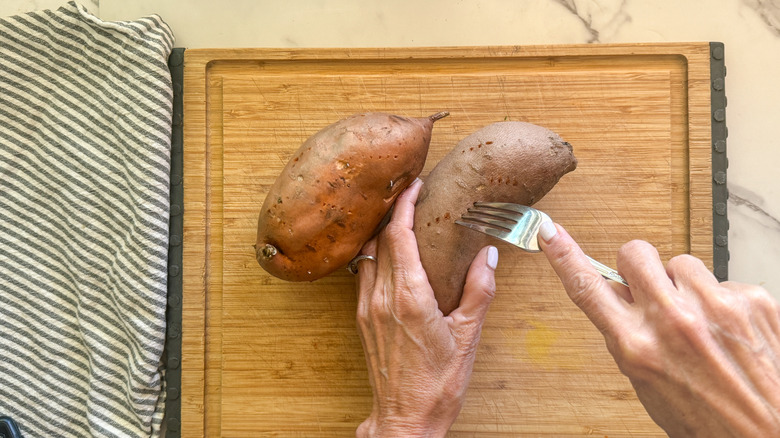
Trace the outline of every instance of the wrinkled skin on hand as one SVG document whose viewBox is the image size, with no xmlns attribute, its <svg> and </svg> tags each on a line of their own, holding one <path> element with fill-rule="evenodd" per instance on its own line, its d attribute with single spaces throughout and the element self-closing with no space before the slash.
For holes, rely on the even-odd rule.
<svg viewBox="0 0 780 438">
<path fill-rule="evenodd" d="M 655 248 L 643 241 L 628 242 L 618 252 L 617 267 L 631 288 L 606 281 L 592 268 L 580 249 L 562 227 L 558 226 L 554 235 L 540 240 L 542 248 L 574 303 L 579 306 L 604 336 L 607 347 L 623 373 L 628 377 L 651 418 L 673 437 L 780 437 L 780 309 L 777 302 L 762 288 L 733 282 L 719 283 L 700 260 L 688 255 L 674 257 L 664 267 Z"/>
<path fill-rule="evenodd" d="M 422 267 L 413 230 L 414 205 L 422 183 L 418 180 L 397 199 L 391 220 L 379 236 L 366 244 L 361 253 L 377 257 L 377 261 L 360 261 L 358 268 L 358 300 L 357 321 L 367 363 L 370 382 L 373 392 L 373 408 L 369 417 L 358 427 L 357 436 L 380 437 L 384 436 L 425 437 L 444 436 L 460 412 L 472 371 L 482 326 L 490 303 L 495 293 L 494 269 L 497 262 L 497 250 L 488 246 L 478 253 L 468 272 L 465 290 L 459 307 L 445 318 L 439 309 L 425 272 Z"/>
</svg>

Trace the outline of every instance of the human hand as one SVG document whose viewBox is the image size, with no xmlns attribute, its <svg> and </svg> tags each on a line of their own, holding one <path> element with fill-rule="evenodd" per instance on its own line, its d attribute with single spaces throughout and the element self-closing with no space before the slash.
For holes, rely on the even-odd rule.
<svg viewBox="0 0 780 438">
<path fill-rule="evenodd" d="M 655 248 L 646 242 L 632 241 L 618 251 L 617 267 L 631 288 L 605 281 L 591 266 L 578 246 L 562 227 L 544 227 L 540 233 L 540 244 L 573 302 L 579 306 L 604 336 L 607 347 L 623 373 L 628 377 L 651 418 L 672 437 L 780 437 L 780 308 L 775 300 L 761 287 L 729 282 L 719 283 L 700 260 L 688 255 L 674 257 L 664 267 Z"/>
<path fill-rule="evenodd" d="M 376 256 L 376 261 L 360 262 L 358 269 L 358 300 L 357 321 L 367 363 L 370 383 L 373 390 L 373 408 L 369 417 L 358 427 L 357 436 L 382 437 L 386 436 L 425 437 L 444 436 L 460 412 L 472 370 L 483 323 L 489 306 L 495 293 L 494 271 L 499 256 L 495 247 L 486 247 L 477 254 L 469 270 L 459 308 L 444 317 L 439 309 L 419 258 L 417 243 L 413 231 L 414 207 L 422 182 L 418 180 L 396 199 L 391 221 L 380 234 L 365 245 L 361 254 Z"/>
</svg>

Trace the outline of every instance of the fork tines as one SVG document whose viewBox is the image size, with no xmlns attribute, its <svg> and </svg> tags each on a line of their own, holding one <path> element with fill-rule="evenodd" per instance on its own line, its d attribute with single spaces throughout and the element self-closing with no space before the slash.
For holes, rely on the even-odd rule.
<svg viewBox="0 0 780 438">
<path fill-rule="evenodd" d="M 473 207 L 469 208 L 467 213 L 461 216 L 461 220 L 456 220 L 455 223 L 502 239 L 507 237 L 522 216 L 522 212 L 515 207 L 522 207 L 514 204 L 495 202 L 476 202 Z"/>
<path fill-rule="evenodd" d="M 474 205 L 475 209 L 486 209 L 499 210 L 504 211 L 508 213 L 515 213 L 515 217 L 519 217 L 533 210 L 532 208 L 527 206 L 518 204 L 503 202 L 475 202 Z"/>
</svg>

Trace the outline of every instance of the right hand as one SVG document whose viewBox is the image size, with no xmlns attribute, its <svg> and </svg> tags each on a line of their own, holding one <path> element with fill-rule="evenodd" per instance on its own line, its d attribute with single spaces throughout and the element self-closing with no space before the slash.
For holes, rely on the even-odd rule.
<svg viewBox="0 0 780 438">
<path fill-rule="evenodd" d="M 617 267 L 631 288 L 607 282 L 592 267 L 580 248 L 561 226 L 549 230 L 540 244 L 572 301 L 577 304 L 604 336 L 607 346 L 622 372 L 628 377 L 651 418 L 672 437 L 780 437 L 780 306 L 763 288 L 732 282 L 719 283 L 700 260 L 688 255 L 674 257 L 664 267 L 655 248 L 646 242 L 634 241 L 623 246 L 618 253 Z"/>
</svg>

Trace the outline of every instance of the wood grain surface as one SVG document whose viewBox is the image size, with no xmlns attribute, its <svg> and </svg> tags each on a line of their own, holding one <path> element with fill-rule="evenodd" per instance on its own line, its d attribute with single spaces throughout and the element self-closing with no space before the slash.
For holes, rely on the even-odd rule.
<svg viewBox="0 0 780 438">
<path fill-rule="evenodd" d="M 182 432 L 186 437 L 333 437 L 350 436 L 370 411 L 372 401 L 362 349 L 355 324 L 356 295 L 354 278 L 344 270 L 313 283 L 288 283 L 269 276 L 256 264 L 253 247 L 258 212 L 268 189 L 293 152 L 311 134 L 342 117 L 366 110 L 422 117 L 445 109 L 452 115 L 436 123 L 423 177 L 461 138 L 487 124 L 503 120 L 527 121 L 551 128 L 572 144 L 580 165 L 536 205 L 573 234 L 589 255 L 613 266 L 617 249 L 630 239 L 644 239 L 656 245 L 663 259 L 687 251 L 712 264 L 709 43 L 674 44 L 364 49 L 300 49 L 189 50 L 185 52 L 184 121 L 184 272 L 182 394 Z M 498 291 L 486 321 L 466 402 L 449 437 L 577 436 L 662 436 L 609 356 L 601 336 L 569 300 L 543 255 L 527 253 L 499 243 Z"/>
</svg>

